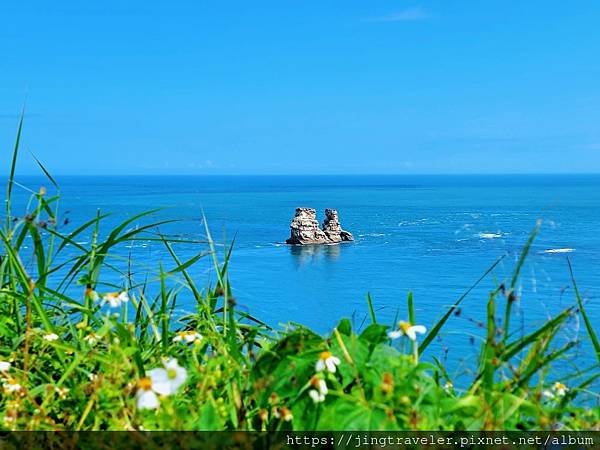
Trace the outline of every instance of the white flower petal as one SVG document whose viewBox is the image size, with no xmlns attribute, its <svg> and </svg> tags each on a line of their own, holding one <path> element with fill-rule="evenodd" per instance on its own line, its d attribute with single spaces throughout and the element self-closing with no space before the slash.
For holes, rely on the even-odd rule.
<svg viewBox="0 0 600 450">
<path fill-rule="evenodd" d="M 325 364 L 327 368 L 327 370 L 331 373 L 335 373 L 336 371 L 336 365 L 332 358 L 330 357 L 325 360 Z"/>
<path fill-rule="evenodd" d="M 168 371 L 163 368 L 155 368 L 148 371 L 147 375 L 151 380 L 153 388 L 154 388 L 155 384 L 167 383 L 168 381 L 168 376 L 167 372 Z"/>
<path fill-rule="evenodd" d="M 164 368 L 158 368 L 152 369 L 146 373 L 150 377 L 152 384 L 152 389 L 158 394 L 167 396 L 176 393 L 180 386 L 185 383 L 187 376 L 187 370 L 184 368 L 179 366 L 174 357 L 164 362 Z"/>
<path fill-rule="evenodd" d="M 321 371 L 325 370 L 325 361 L 321 359 L 320 359 L 316 362 L 315 369 L 317 372 L 321 372 Z"/>
<path fill-rule="evenodd" d="M 21 390 L 21 385 L 15 382 L 5 382 L 3 385 L 4 390 L 8 393 L 17 392 Z"/>
<path fill-rule="evenodd" d="M 0 372 L 7 372 L 10 368 L 12 363 L 4 361 L 0 361 Z"/>
<path fill-rule="evenodd" d="M 323 396 L 327 394 L 328 393 L 328 389 L 325 381 L 323 380 L 319 380 L 318 385 L 319 391 Z"/>
<path fill-rule="evenodd" d="M 317 391 L 313 389 L 309 390 L 309 395 L 314 402 L 317 403 L 322 402 L 325 400 L 325 396 Z"/>
<path fill-rule="evenodd" d="M 414 341 L 416 340 L 416 336 L 415 331 L 412 326 L 411 328 L 407 329 L 406 331 L 406 335 L 410 340 Z"/>
<path fill-rule="evenodd" d="M 137 405 L 138 409 L 154 409 L 158 408 L 159 404 L 159 400 L 156 394 L 151 390 L 139 390 L 137 397 Z"/>
<path fill-rule="evenodd" d="M 551 391 L 547 390 L 543 390 L 542 393 L 545 397 L 552 399 L 555 397 L 553 393 Z"/>
<path fill-rule="evenodd" d="M 415 325 L 410 328 L 410 329 L 417 333 L 421 334 L 425 334 L 427 330 L 425 326 L 419 325 Z"/>
<path fill-rule="evenodd" d="M 174 391 L 176 391 L 183 384 L 184 384 L 187 378 L 187 371 L 185 368 L 179 367 L 173 370 L 177 371 L 176 372 L 176 377 L 170 380 Z"/>
<path fill-rule="evenodd" d="M 167 396 L 172 395 L 175 391 L 173 388 L 172 384 L 168 381 L 162 381 L 154 382 L 153 380 L 152 385 L 152 390 L 158 394 L 160 395 Z"/>
<path fill-rule="evenodd" d="M 394 331 L 388 332 L 388 337 L 391 339 L 397 339 L 403 336 L 403 334 L 400 330 L 396 330 Z"/>
<path fill-rule="evenodd" d="M 177 360 L 174 358 L 170 358 L 162 363 L 166 369 L 175 369 L 179 367 Z"/>
</svg>

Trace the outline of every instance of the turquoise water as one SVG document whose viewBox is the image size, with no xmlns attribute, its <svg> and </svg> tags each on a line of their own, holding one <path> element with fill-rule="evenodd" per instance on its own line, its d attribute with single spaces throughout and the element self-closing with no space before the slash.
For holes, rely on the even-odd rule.
<svg viewBox="0 0 600 450">
<path fill-rule="evenodd" d="M 465 301 L 460 315 L 452 318 L 433 351 L 461 360 L 479 351 L 473 341 L 480 333 L 488 292 L 500 282 L 509 279 L 521 248 L 538 218 L 544 222 L 522 274 L 513 323 L 520 334 L 575 301 L 565 258 L 571 258 L 581 292 L 585 298 L 591 323 L 600 324 L 600 176 L 377 176 L 213 177 L 59 177 L 63 206 L 71 222 L 62 229 L 69 232 L 99 210 L 112 213 L 105 230 L 130 215 L 153 207 L 166 208 L 153 218 L 179 218 L 181 222 L 161 227 L 163 232 L 188 238 L 204 238 L 202 212 L 206 217 L 215 240 L 229 242 L 236 237 L 230 273 L 237 305 L 272 325 L 295 320 L 323 332 L 331 329 L 341 317 L 350 317 L 359 328 L 367 319 L 366 293 L 370 291 L 379 321 L 390 324 L 396 316 L 406 318 L 405 303 L 410 288 L 414 294 L 418 322 L 429 327 L 500 256 L 507 255 L 499 266 Z M 334 246 L 298 248 L 281 244 L 289 236 L 289 223 L 297 206 L 316 207 L 321 221 L 325 207 L 338 209 L 342 226 L 354 234 L 356 242 Z M 167 268 L 172 266 L 159 244 L 142 242 L 122 250 L 143 263 L 137 270 L 140 277 L 146 266 L 156 268 L 154 262 L 162 260 Z M 586 335 L 583 325 L 572 319 L 564 339 Z M 212 277 L 207 264 L 201 264 L 192 271 L 200 284 Z M 182 260 L 201 250 L 199 245 L 178 247 Z M 41 182 L 41 178 L 23 177 L 19 182 L 35 189 Z M 182 297 L 182 309 L 191 308 Z M 584 359 L 587 351 L 585 345 L 581 349 Z"/>
</svg>

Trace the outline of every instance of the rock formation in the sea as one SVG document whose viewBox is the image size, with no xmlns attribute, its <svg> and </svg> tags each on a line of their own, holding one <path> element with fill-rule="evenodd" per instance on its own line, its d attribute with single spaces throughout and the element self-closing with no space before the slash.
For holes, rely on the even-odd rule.
<svg viewBox="0 0 600 450">
<path fill-rule="evenodd" d="M 332 242 L 352 241 L 353 237 L 351 233 L 342 229 L 339 222 L 339 218 L 337 210 L 331 209 L 325 209 L 325 219 L 323 223 L 323 230 L 329 241 Z"/>
<path fill-rule="evenodd" d="M 323 231 L 319 228 L 319 224 L 316 217 L 316 210 L 312 208 L 303 208 L 301 207 L 296 209 L 294 218 L 293 218 L 290 226 L 291 230 L 291 234 L 290 238 L 286 240 L 286 243 L 296 245 L 319 244 L 327 243 L 327 237 Z"/>
<path fill-rule="evenodd" d="M 353 240 L 351 233 L 342 230 L 340 225 L 337 210 L 327 209 L 325 213 L 326 217 L 323 225 L 323 229 L 319 228 L 319 224 L 316 217 L 316 210 L 312 208 L 297 208 L 293 219 L 290 226 L 291 230 L 291 236 L 286 240 L 286 244 L 299 245 L 324 244 L 336 243 Z"/>
</svg>

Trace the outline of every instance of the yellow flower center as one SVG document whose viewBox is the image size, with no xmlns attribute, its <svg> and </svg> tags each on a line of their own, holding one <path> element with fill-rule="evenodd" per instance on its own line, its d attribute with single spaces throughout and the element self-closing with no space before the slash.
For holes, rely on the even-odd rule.
<svg viewBox="0 0 600 450">
<path fill-rule="evenodd" d="M 168 370 L 167 368 L 167 375 L 169 379 L 175 379 L 177 375 L 177 371 L 173 368 L 169 368 Z"/>
<path fill-rule="evenodd" d="M 400 323 L 399 321 L 399 327 L 401 331 L 405 334 L 406 334 L 411 327 L 412 325 L 408 322 L 401 321 Z"/>
<path fill-rule="evenodd" d="M 331 357 L 332 356 L 331 352 L 327 351 L 325 351 L 321 353 L 319 358 L 322 360 L 325 360 Z"/>
<path fill-rule="evenodd" d="M 152 385 L 151 379 L 147 377 L 143 377 L 145 378 L 141 378 L 138 382 L 138 387 L 139 389 L 147 391 L 151 389 Z"/>
<path fill-rule="evenodd" d="M 555 382 L 554 389 L 557 390 L 566 390 L 566 386 L 563 384 L 559 382 L 557 382 L 556 384 Z"/>
</svg>

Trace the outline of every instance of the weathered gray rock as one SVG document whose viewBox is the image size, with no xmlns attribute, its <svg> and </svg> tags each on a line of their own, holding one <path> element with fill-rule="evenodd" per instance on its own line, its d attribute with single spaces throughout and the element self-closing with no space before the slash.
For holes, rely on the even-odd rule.
<svg viewBox="0 0 600 450">
<path fill-rule="evenodd" d="M 291 230 L 291 234 L 290 238 L 286 240 L 286 243 L 294 245 L 330 244 L 353 240 L 352 234 L 346 231 L 342 230 L 337 211 L 332 209 L 325 209 L 325 219 L 323 223 L 323 229 L 319 228 L 319 224 L 316 218 L 316 210 L 311 208 L 297 208 L 293 219 L 290 226 Z"/>
<path fill-rule="evenodd" d="M 319 228 L 319 224 L 316 218 L 316 210 L 312 208 L 303 208 L 301 207 L 296 209 L 294 218 L 293 218 L 290 226 L 291 230 L 291 234 L 290 238 L 286 240 L 286 243 L 296 245 L 321 244 L 328 243 L 327 235 Z"/>
<path fill-rule="evenodd" d="M 351 233 L 344 230 L 341 227 L 337 210 L 331 209 L 325 209 L 325 219 L 323 223 L 323 230 L 325 234 L 330 242 L 335 243 L 345 241 L 352 241 L 353 237 Z"/>
</svg>

